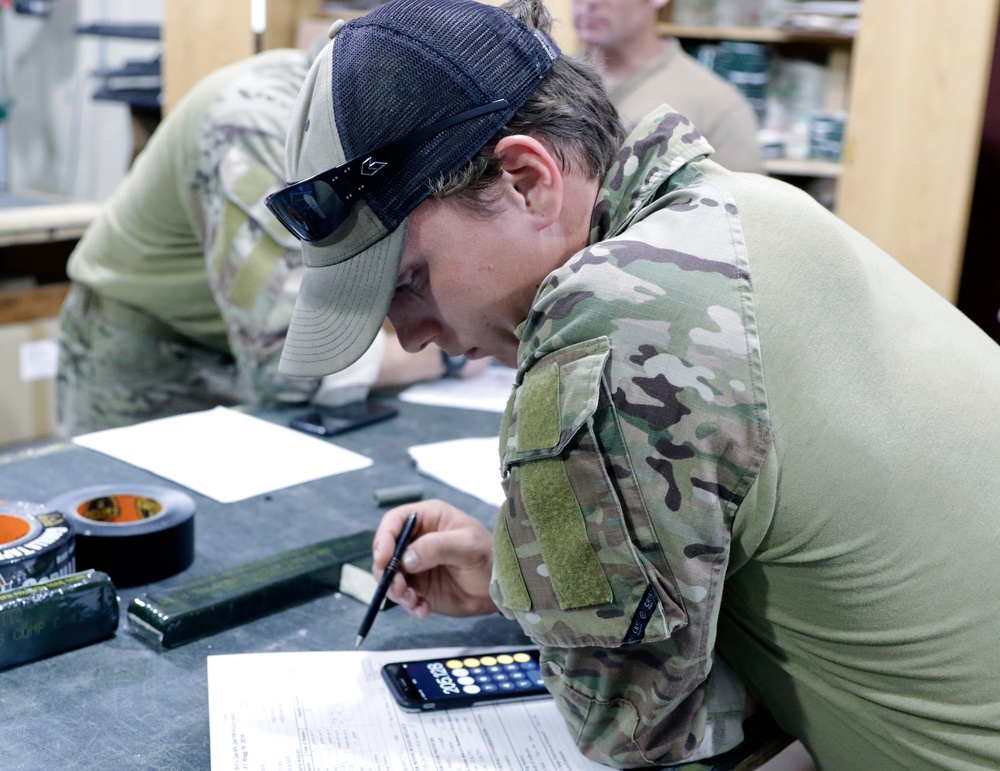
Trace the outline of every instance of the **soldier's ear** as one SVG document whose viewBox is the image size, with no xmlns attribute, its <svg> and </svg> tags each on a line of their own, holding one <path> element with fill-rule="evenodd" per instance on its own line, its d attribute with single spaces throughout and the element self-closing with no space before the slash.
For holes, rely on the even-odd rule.
<svg viewBox="0 0 1000 771">
<path fill-rule="evenodd" d="M 522 135 L 511 135 L 502 139 L 496 146 L 495 155 L 500 158 L 503 175 L 501 181 L 503 199 L 534 219 L 536 227 L 546 227 L 559 217 L 563 199 L 563 173 L 558 161 L 545 145 L 533 137 Z"/>
</svg>

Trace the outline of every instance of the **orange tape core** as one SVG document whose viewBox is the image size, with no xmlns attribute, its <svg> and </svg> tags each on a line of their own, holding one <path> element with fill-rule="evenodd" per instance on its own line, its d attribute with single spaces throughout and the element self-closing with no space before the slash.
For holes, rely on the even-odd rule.
<svg viewBox="0 0 1000 771">
<path fill-rule="evenodd" d="M 30 523 L 22 519 L 0 514 L 0 544 L 10 543 L 19 539 L 26 535 L 30 530 Z"/>
<path fill-rule="evenodd" d="M 88 500 L 78 506 L 77 511 L 80 516 L 94 521 L 116 523 L 136 522 L 154 517 L 162 512 L 164 507 L 160 502 L 154 499 L 141 496 L 129 495 L 111 495 Z"/>
</svg>

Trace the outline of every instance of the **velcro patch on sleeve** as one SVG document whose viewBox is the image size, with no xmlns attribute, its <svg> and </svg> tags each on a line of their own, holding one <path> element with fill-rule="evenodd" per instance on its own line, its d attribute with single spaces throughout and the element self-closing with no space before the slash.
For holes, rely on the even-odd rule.
<svg viewBox="0 0 1000 771">
<path fill-rule="evenodd" d="M 259 165 L 250 165 L 231 185 L 231 195 L 233 199 L 240 203 L 248 213 L 264 198 L 268 191 L 274 184 L 275 180 L 270 171 Z"/>
<path fill-rule="evenodd" d="M 561 459 L 556 457 L 540 459 L 524 464 L 521 470 L 521 492 L 527 514 L 538 539 L 542 557 L 561 608 L 570 609 L 612 602 L 613 593 L 596 554 L 588 539 L 583 514 L 578 504 Z"/>
<path fill-rule="evenodd" d="M 559 367 L 553 363 L 541 367 L 525 378 L 521 390 L 517 425 L 519 451 L 533 450 L 554 447 L 559 443 L 560 437 Z"/>
<path fill-rule="evenodd" d="M 249 308 L 260 294 L 275 269 L 275 265 L 283 258 L 285 249 L 265 235 L 257 243 L 240 265 L 231 287 L 230 292 L 233 302 L 240 307 Z"/>
</svg>

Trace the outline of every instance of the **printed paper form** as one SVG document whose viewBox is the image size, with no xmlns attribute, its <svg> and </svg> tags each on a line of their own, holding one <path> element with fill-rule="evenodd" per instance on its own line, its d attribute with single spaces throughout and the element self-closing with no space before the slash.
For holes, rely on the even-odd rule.
<svg viewBox="0 0 1000 771">
<path fill-rule="evenodd" d="M 211 771 L 294 771 L 558 771 L 607 769 L 583 757 L 574 745 L 552 699 L 424 713 L 405 713 L 396 706 L 381 678 L 380 667 L 387 662 L 466 654 L 466 648 L 374 652 L 298 652 L 209 656 L 208 665 L 211 756 Z"/>
</svg>

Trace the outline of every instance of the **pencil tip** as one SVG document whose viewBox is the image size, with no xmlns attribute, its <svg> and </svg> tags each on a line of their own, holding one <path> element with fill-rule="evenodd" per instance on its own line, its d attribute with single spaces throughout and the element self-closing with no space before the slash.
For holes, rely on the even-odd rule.
<svg viewBox="0 0 1000 771">
<path fill-rule="evenodd" d="M 364 637 L 359 635 L 356 639 L 354 649 L 356 650 L 360 649 L 361 646 L 365 638 Z"/>
</svg>

